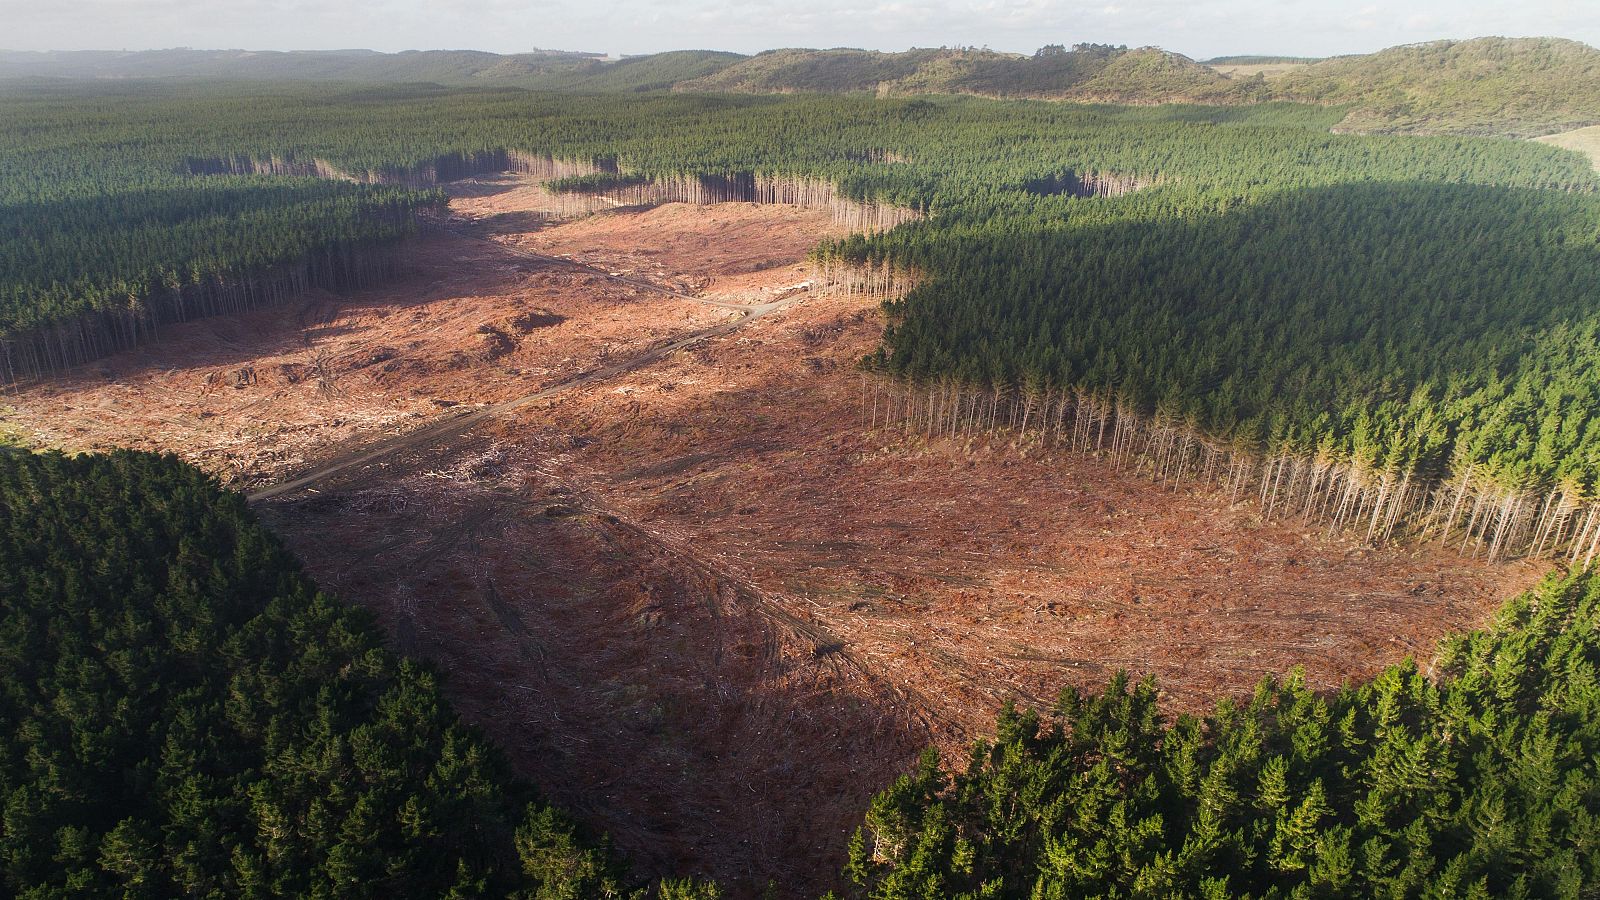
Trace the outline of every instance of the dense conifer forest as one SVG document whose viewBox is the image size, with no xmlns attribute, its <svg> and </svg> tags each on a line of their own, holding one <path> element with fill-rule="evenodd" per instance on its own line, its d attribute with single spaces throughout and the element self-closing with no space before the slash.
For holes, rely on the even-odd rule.
<svg viewBox="0 0 1600 900">
<path fill-rule="evenodd" d="M 1070 691 L 1046 714 L 1003 712 L 993 741 L 975 745 L 963 771 L 951 776 L 933 755 L 878 797 L 852 842 L 848 872 L 856 896 L 872 898 L 1273 897 L 1589 897 L 1600 871 L 1600 783 L 1593 764 L 1600 747 L 1600 633 L 1600 579 L 1582 574 L 1550 580 L 1508 604 L 1492 628 L 1446 640 L 1434 666 L 1406 664 L 1328 696 L 1310 690 L 1296 674 L 1263 682 L 1247 702 L 1224 701 L 1211 715 L 1167 720 L 1157 711 L 1158 686 L 1117 677 L 1102 694 L 1085 697 Z"/>
<path fill-rule="evenodd" d="M 368 616 L 316 590 L 281 544 L 257 522 L 240 495 L 222 492 L 211 478 L 173 458 L 132 452 L 80 457 L 0 452 L 0 893 L 15 897 L 517 896 L 533 898 L 630 896 L 606 852 L 511 776 L 499 753 L 456 719 L 432 670 L 388 651 Z"/>
</svg>

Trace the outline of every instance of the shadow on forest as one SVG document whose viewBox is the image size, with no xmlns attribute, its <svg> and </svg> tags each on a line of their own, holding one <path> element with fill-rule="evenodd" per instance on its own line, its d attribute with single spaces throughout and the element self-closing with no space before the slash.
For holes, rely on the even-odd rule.
<svg viewBox="0 0 1600 900">
<path fill-rule="evenodd" d="M 896 374 L 1018 386 L 1032 383 L 1112 392 L 1143 415 L 1158 411 L 1220 439 L 1258 446 L 1281 440 L 1312 448 L 1331 435 L 1337 451 L 1361 453 L 1401 446 L 1395 461 L 1441 473 L 1450 459 L 1445 426 L 1423 421 L 1427 413 L 1452 404 L 1474 408 L 1450 415 L 1490 427 L 1540 406 L 1571 412 L 1574 391 L 1587 420 L 1600 419 L 1600 396 L 1574 374 L 1597 361 L 1593 346 L 1600 319 L 1600 263 L 1591 195 L 1492 186 L 1366 182 L 1283 192 L 1223 213 L 1074 227 L 1057 224 L 977 239 L 931 239 L 932 277 L 895 307 L 882 361 Z M 1515 451 L 1516 434 L 1480 432 L 1489 450 Z M 1570 438 L 1550 434 L 1556 447 Z"/>
<path fill-rule="evenodd" d="M 372 325 L 327 320 L 361 310 L 403 311 L 476 294 L 515 294 L 519 280 L 532 270 L 526 258 L 496 244 L 444 233 L 423 240 L 451 244 L 432 251 L 453 254 L 452 268 L 412 262 L 394 279 L 343 294 L 316 288 L 287 303 L 232 315 L 210 316 L 160 327 L 156 339 L 134 348 L 80 364 L 60 376 L 20 385 L 20 390 L 68 388 L 86 382 L 150 377 L 177 370 L 232 369 L 275 356 L 293 355 L 327 339 L 356 335 L 372 329 Z M 459 272 L 466 273 L 466 280 L 451 277 Z"/>
</svg>

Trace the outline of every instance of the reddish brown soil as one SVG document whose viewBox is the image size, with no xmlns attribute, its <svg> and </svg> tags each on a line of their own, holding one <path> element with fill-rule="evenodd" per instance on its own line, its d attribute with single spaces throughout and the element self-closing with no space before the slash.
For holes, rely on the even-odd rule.
<svg viewBox="0 0 1600 900">
<path fill-rule="evenodd" d="M 324 585 L 373 609 L 401 647 L 437 661 L 463 714 L 496 737 L 524 773 L 614 841 L 645 873 L 710 872 L 745 897 L 775 879 L 786 896 L 816 895 L 837 871 L 847 831 L 874 792 L 929 742 L 952 755 L 987 728 L 1004 699 L 1046 705 L 1063 686 L 1097 687 L 1119 667 L 1160 676 L 1168 708 L 1193 710 L 1297 664 L 1329 688 L 1412 654 L 1426 657 L 1442 633 L 1473 625 L 1540 572 L 1534 563 L 1491 565 L 1430 549 L 1373 549 L 1271 523 L 1199 491 L 1172 492 L 1092 459 L 1000 445 L 959 446 L 862 429 L 853 361 L 874 343 L 881 323 L 869 303 L 809 294 L 798 305 L 604 383 L 587 384 L 447 440 L 419 444 L 262 507 Z M 421 242 L 413 280 L 340 302 L 312 346 L 404 348 L 392 373 L 375 364 L 340 370 L 341 397 L 325 407 L 311 385 L 269 383 L 193 396 L 205 372 L 306 356 L 294 310 L 189 326 L 160 347 L 106 363 L 115 380 L 92 374 L 18 397 L 19 420 L 57 441 L 170 447 L 221 470 L 251 448 L 241 481 L 279 475 L 303 459 L 339 456 L 338 439 L 422 420 L 443 400 L 505 400 L 594 365 L 608 346 L 615 357 L 735 313 L 529 262 L 482 240 L 446 235 Z M 495 181 L 465 186 L 453 211 L 489 239 L 747 303 L 795 282 L 804 252 L 828 227 L 825 214 L 784 208 L 669 206 L 534 230 L 536 192 Z M 513 338 L 515 349 L 497 358 L 476 352 L 479 325 L 503 321 L 533 305 L 569 318 Z"/>
<path fill-rule="evenodd" d="M 241 486 L 265 483 L 316 460 L 331 447 L 361 436 L 407 429 L 451 409 L 519 397 L 682 332 L 738 317 L 738 312 L 679 299 L 607 278 L 605 272 L 578 271 L 508 252 L 497 243 L 504 223 L 490 200 L 505 196 L 529 202 L 541 195 L 501 178 L 459 186 L 478 215 L 462 217 L 479 225 L 462 233 L 434 230 L 413 245 L 406 278 L 345 297 L 318 292 L 299 303 L 236 317 L 213 318 L 168 328 L 157 343 L 83 367 L 73 376 L 5 397 L 0 425 L 18 429 L 42 445 L 84 450 L 121 446 L 171 450 Z M 804 276 L 787 269 L 771 273 L 775 260 L 787 267 L 832 226 L 825 211 L 786 209 L 775 219 L 769 210 L 741 204 L 705 209 L 673 205 L 635 215 L 638 229 L 673 237 L 743 222 L 742 240 L 729 239 L 719 258 L 770 271 L 768 281 L 791 285 Z M 735 302 L 759 301 L 760 289 L 736 280 L 706 295 Z M 330 391 L 314 373 L 320 360 L 333 374 Z M 641 280 L 672 286 L 669 280 L 629 270 Z M 249 368 L 256 379 L 241 386 L 240 372 Z M 561 238 L 550 238 L 541 246 L 562 247 Z"/>
<path fill-rule="evenodd" d="M 958 743 L 982 727 L 1006 696 L 1047 704 L 1065 683 L 1095 687 L 1120 668 L 1158 674 L 1172 708 L 1197 709 L 1298 663 L 1317 684 L 1333 686 L 1411 654 L 1426 658 L 1442 634 L 1478 623 L 1505 597 L 1534 580 L 1543 567 L 1529 562 L 1491 566 L 1430 547 L 1374 549 L 1285 523 L 1261 524 L 1250 507 L 1231 508 L 1207 491 L 1173 491 L 1090 458 L 1013 447 L 929 442 L 896 432 L 863 433 L 858 375 L 849 365 L 877 339 L 877 319 L 844 299 L 817 299 L 719 346 L 684 354 L 635 376 L 625 388 L 566 398 L 553 409 L 568 431 L 589 440 L 564 468 L 627 518 L 683 541 L 815 618 L 889 680 L 927 693 Z"/>
</svg>

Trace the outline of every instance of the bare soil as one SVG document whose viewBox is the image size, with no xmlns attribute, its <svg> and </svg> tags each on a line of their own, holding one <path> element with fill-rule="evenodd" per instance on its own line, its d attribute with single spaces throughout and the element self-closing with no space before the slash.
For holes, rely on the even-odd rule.
<svg viewBox="0 0 1600 900">
<path fill-rule="evenodd" d="M 1442 634 L 1483 622 L 1505 597 L 1535 580 L 1541 565 L 1467 560 L 1434 548 L 1377 548 L 1259 518 L 1200 489 L 1173 491 L 1090 458 L 1001 443 L 952 444 L 863 428 L 857 359 L 876 342 L 882 320 L 869 302 L 813 293 L 760 317 L 639 287 L 625 277 L 730 304 L 767 304 L 803 278 L 804 252 L 832 228 L 824 211 L 737 204 L 609 212 L 571 224 L 545 225 L 536 214 L 541 192 L 506 178 L 458 185 L 452 231 L 419 240 L 412 277 L 386 289 L 177 329 L 160 345 L 11 399 L 13 419 L 47 441 L 77 447 L 121 445 L 171 448 L 247 487 L 346 458 L 372 437 L 448 417 L 455 405 L 502 402 L 560 384 L 563 389 L 458 430 L 433 433 L 260 506 L 326 587 L 371 608 L 401 648 L 436 661 L 461 712 L 504 746 L 519 770 L 614 841 L 645 873 L 704 872 L 746 897 L 776 881 L 783 896 L 813 896 L 833 881 L 849 830 L 873 794 L 931 743 L 955 761 L 1006 700 L 1047 706 L 1063 687 L 1097 688 L 1118 668 L 1158 675 L 1168 710 L 1197 710 L 1299 664 L 1314 684 L 1330 688 L 1413 654 L 1425 660 Z M 722 322 L 724 332 L 607 377 L 573 378 Z M 324 349 L 336 363 L 337 397 L 277 373 Z M 258 384 L 201 390 L 206 376 L 254 367 Z M 518 251 L 575 259 L 598 271 L 542 263 Z"/>
</svg>

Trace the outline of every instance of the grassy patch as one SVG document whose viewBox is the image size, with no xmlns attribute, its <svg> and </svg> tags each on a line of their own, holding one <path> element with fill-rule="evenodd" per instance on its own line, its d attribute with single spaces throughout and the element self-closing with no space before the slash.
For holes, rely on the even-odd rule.
<svg viewBox="0 0 1600 900">
<path fill-rule="evenodd" d="M 1586 154 L 1598 169 L 1600 169 L 1600 124 L 1571 131 L 1544 136 L 1536 139 L 1541 142 Z"/>
</svg>

